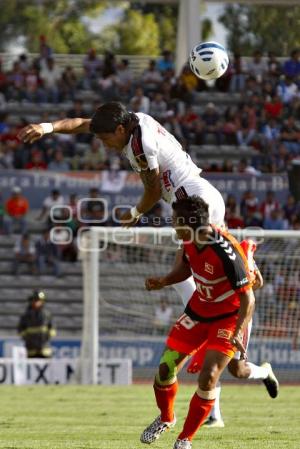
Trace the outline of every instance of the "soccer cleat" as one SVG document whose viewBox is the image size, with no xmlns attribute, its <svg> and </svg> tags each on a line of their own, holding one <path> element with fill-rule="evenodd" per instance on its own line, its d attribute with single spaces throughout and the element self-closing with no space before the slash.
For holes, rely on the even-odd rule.
<svg viewBox="0 0 300 449">
<path fill-rule="evenodd" d="M 177 439 L 174 445 L 173 449 L 190 449 L 192 448 L 192 444 L 190 440 L 186 439 L 181 440 Z"/>
<path fill-rule="evenodd" d="M 172 422 L 165 422 L 161 421 L 161 417 L 159 416 L 145 429 L 141 435 L 140 440 L 141 442 L 146 444 L 150 444 L 157 440 L 163 432 L 170 430 L 173 426 L 174 427 L 176 423 L 176 418 L 174 414 L 174 418 Z"/>
<path fill-rule="evenodd" d="M 203 427 L 210 428 L 224 428 L 225 425 L 222 419 L 218 419 L 214 418 L 211 416 L 209 416 L 209 417 L 205 422 L 203 425 Z"/>
<path fill-rule="evenodd" d="M 261 366 L 268 369 L 269 373 L 266 379 L 263 379 L 263 383 L 264 383 L 269 394 L 271 398 L 275 398 L 278 396 L 279 390 L 279 383 L 272 369 L 272 367 L 270 363 L 264 362 Z"/>
</svg>

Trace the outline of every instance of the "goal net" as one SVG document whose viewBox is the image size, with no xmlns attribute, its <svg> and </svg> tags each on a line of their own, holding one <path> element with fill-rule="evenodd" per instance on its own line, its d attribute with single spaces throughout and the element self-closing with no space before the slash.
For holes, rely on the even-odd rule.
<svg viewBox="0 0 300 449">
<path fill-rule="evenodd" d="M 165 337 L 170 327 L 185 309 L 180 298 L 172 287 L 150 292 L 145 290 L 144 282 L 147 277 L 164 275 L 171 269 L 179 243 L 172 228 L 135 228 L 131 229 L 96 227 L 86 232 L 80 240 L 81 254 L 83 265 L 84 303 L 83 331 L 81 351 L 81 382 L 86 383 L 97 383 L 97 365 L 98 357 L 109 358 L 128 358 L 132 360 L 134 380 L 144 381 L 152 379 L 164 346 Z M 248 351 L 249 360 L 257 364 L 267 361 L 271 362 L 280 380 L 288 382 L 300 382 L 300 231 L 266 231 L 260 230 L 241 230 L 233 232 L 239 240 L 250 237 L 256 241 L 258 246 L 255 257 L 258 266 L 264 278 L 264 287 L 256 292 L 256 309 L 254 314 L 252 334 Z"/>
</svg>

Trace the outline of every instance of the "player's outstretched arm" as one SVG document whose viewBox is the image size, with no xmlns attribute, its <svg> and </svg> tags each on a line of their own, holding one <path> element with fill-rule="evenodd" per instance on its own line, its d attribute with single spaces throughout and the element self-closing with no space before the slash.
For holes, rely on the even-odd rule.
<svg viewBox="0 0 300 449">
<path fill-rule="evenodd" d="M 57 121 L 50 123 L 30 124 L 20 130 L 18 137 L 21 140 L 26 143 L 32 143 L 38 140 L 46 134 L 53 133 L 73 134 L 82 133 L 90 133 L 90 125 L 91 119 L 79 118 L 75 118 L 73 119 L 65 119 Z"/>
<path fill-rule="evenodd" d="M 167 286 L 175 284 L 181 282 L 185 280 L 191 276 L 191 272 L 190 265 L 183 258 L 182 261 L 176 265 L 172 271 L 164 277 L 154 278 L 149 278 L 145 280 L 145 286 L 147 290 L 159 290 Z"/>
<path fill-rule="evenodd" d="M 241 358 L 246 358 L 246 350 L 243 343 L 243 334 L 246 327 L 248 323 L 251 319 L 254 311 L 255 299 L 252 288 L 251 288 L 242 293 L 239 293 L 240 299 L 240 307 L 237 321 L 236 326 L 234 333 L 232 337 L 232 341 L 233 343 L 241 353 Z"/>
<path fill-rule="evenodd" d="M 257 290 L 262 288 L 264 283 L 262 275 L 258 268 L 257 267 L 255 274 L 255 279 L 252 287 L 253 291 Z"/>
<path fill-rule="evenodd" d="M 137 206 L 137 209 L 142 213 L 148 212 L 161 198 L 161 192 L 160 175 L 159 168 L 157 168 L 152 170 L 148 169 L 139 173 L 144 186 L 144 193 Z"/>
<path fill-rule="evenodd" d="M 152 209 L 153 206 L 159 201 L 161 197 L 161 193 L 160 176 L 159 167 L 151 170 L 149 169 L 143 170 L 140 174 L 140 176 L 144 186 L 144 192 L 142 196 L 137 205 L 130 211 L 124 213 L 121 218 L 121 222 L 123 226 L 128 227 L 134 226 L 142 215 Z"/>
</svg>

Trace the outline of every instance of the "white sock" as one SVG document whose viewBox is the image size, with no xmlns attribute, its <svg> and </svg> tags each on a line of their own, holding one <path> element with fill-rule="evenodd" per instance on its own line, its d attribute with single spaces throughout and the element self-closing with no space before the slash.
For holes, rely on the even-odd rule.
<svg viewBox="0 0 300 449">
<path fill-rule="evenodd" d="M 248 378 L 249 379 L 266 379 L 268 376 L 269 372 L 268 368 L 258 366 L 250 362 L 247 362 L 248 367 L 250 368 L 251 372 Z"/>
<path fill-rule="evenodd" d="M 220 399 L 221 389 L 221 385 L 222 384 L 218 383 L 215 389 L 216 393 L 216 397 L 214 405 L 211 411 L 210 416 L 214 419 L 218 420 L 222 420 L 221 412 L 220 407 Z"/>
</svg>

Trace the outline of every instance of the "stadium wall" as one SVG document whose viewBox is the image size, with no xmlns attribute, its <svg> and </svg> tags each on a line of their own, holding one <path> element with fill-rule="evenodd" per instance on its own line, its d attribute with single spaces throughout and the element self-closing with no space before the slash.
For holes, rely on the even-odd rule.
<svg viewBox="0 0 300 449">
<path fill-rule="evenodd" d="M 139 337 L 139 339 L 126 337 L 119 337 L 115 338 L 102 336 L 100 340 L 100 352 L 99 357 L 105 359 L 131 359 L 133 366 L 133 376 L 135 380 L 145 379 L 150 380 L 152 374 L 157 367 L 164 345 L 165 337 Z M 271 337 L 267 338 L 257 338 L 253 337 L 250 341 L 248 352 L 248 357 L 250 361 L 256 364 L 260 364 L 266 360 L 271 363 L 281 381 L 300 383 L 300 347 L 295 348 L 292 345 L 291 339 Z M 52 345 L 54 349 L 54 358 L 61 359 L 67 358 L 71 359 L 79 357 L 80 347 L 80 340 L 75 338 L 61 338 L 52 340 Z M 11 357 L 13 346 L 23 345 L 20 340 L 16 338 L 2 338 L 0 341 L 0 357 Z"/>
</svg>

